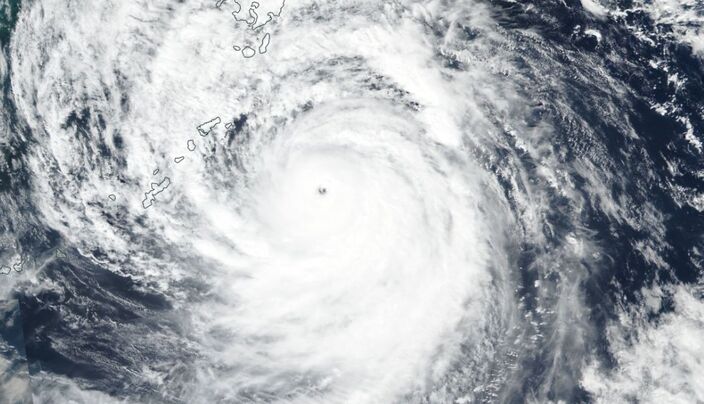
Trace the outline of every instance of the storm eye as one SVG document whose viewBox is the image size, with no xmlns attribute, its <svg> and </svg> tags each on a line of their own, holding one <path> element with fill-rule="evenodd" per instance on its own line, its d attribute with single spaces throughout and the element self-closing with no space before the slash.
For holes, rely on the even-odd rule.
<svg viewBox="0 0 704 404">
<path fill-rule="evenodd" d="M 318 188 L 318 193 L 321 195 L 325 195 L 327 193 L 327 189 L 326 188 L 321 186 L 321 187 Z"/>
</svg>

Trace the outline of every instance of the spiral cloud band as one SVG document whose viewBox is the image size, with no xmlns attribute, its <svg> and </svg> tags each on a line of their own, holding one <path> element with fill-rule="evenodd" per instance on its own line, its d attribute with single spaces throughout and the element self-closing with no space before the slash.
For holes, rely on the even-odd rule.
<svg viewBox="0 0 704 404">
<path fill-rule="evenodd" d="M 657 163 L 661 155 L 681 170 L 701 169 L 701 148 L 697 151 L 699 122 L 675 101 L 665 105 L 632 87 L 641 66 L 611 66 L 597 56 L 608 39 L 635 33 L 616 23 L 620 11 L 592 1 L 574 2 L 571 48 L 561 48 L 550 30 L 551 16 L 511 2 L 223 1 L 94 2 L 45 0 L 24 2 L 1 71 L 11 89 L 12 108 L 3 118 L 13 130 L 8 141 L 26 143 L 18 163 L 32 183 L 8 204 L 18 214 L 14 232 L 34 235 L 34 269 L 12 275 L 6 290 L 19 290 L 33 402 L 318 403 L 582 402 L 673 397 L 684 401 L 704 399 L 704 392 L 695 386 L 696 366 L 654 350 L 649 342 L 677 332 L 677 318 L 686 318 L 688 334 L 704 331 L 700 290 L 701 237 L 686 238 L 673 223 L 682 209 L 702 214 L 702 194 Z M 659 119 L 678 125 L 681 139 L 660 150 L 646 148 L 644 130 Z M 640 377 L 638 349 L 679 377 L 677 382 Z M 689 252 L 690 263 L 678 264 L 674 248 Z M 52 326 L 31 326 L 40 315 L 52 316 Z M 690 342 L 685 338 L 672 342 L 675 351 Z M 682 270 L 698 274 L 682 284 Z M 690 356 L 704 359 L 701 345 Z M 700 157 L 676 154 L 687 148 Z"/>
</svg>

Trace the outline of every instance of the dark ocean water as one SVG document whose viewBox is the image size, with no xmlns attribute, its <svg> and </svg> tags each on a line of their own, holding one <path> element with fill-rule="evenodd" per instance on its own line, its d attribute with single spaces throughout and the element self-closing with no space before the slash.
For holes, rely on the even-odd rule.
<svg viewBox="0 0 704 404">
<path fill-rule="evenodd" d="M 587 12 L 580 1 L 486 1 L 439 5 L 419 19 L 437 71 L 451 78 L 485 71 L 487 82 L 471 84 L 484 120 L 466 132 L 486 127 L 491 139 L 460 148 L 496 185 L 496 198 L 507 211 L 496 211 L 489 202 L 482 213 L 508 218 L 480 232 L 508 234 L 492 245 L 507 261 L 506 286 L 498 286 L 489 320 L 459 344 L 457 360 L 423 387 L 400 387 L 393 402 L 614 402 L 625 399 L 653 403 L 653 388 L 683 390 L 682 402 L 704 399 L 695 387 L 696 371 L 682 363 L 675 344 L 672 355 L 653 365 L 678 376 L 685 387 L 668 386 L 668 380 L 642 381 L 626 363 L 630 346 L 650 353 L 647 338 L 681 323 L 694 324 L 683 332 L 704 333 L 704 318 L 696 318 L 697 306 L 681 306 L 683 290 L 701 306 L 704 244 L 704 151 L 704 55 L 679 35 L 681 29 L 633 1 L 609 2 L 606 18 Z M 243 329 L 208 325 L 228 300 L 219 294 L 224 281 L 215 257 L 183 249 L 180 243 L 162 235 L 175 221 L 196 229 L 200 213 L 182 199 L 166 200 L 179 208 L 162 214 L 171 221 L 158 223 L 129 204 L 111 206 L 109 200 L 96 200 L 89 191 L 118 194 L 118 202 L 143 186 L 129 169 L 145 156 L 171 156 L 160 139 L 139 151 L 115 122 L 132 113 L 141 117 L 137 73 L 122 64 L 112 83 L 103 78 L 105 58 L 95 56 L 95 65 L 85 66 L 90 54 L 68 46 L 63 64 L 51 65 L 51 44 L 76 35 L 63 15 L 55 17 L 56 33 L 35 42 L 46 47 L 34 62 L 22 42 L 35 47 L 31 31 L 54 21 L 32 21 L 51 7 L 29 15 L 39 2 L 21 4 L 25 20 L 14 32 L 19 2 L 1 2 L 0 41 L 3 50 L 0 128 L 0 265 L 26 257 L 21 270 L 0 275 L 4 302 L 1 356 L 5 359 L 0 396 L 35 402 L 304 402 L 353 402 L 349 387 L 327 390 L 316 382 L 320 368 L 271 371 L 284 380 L 263 386 L 253 380 L 272 369 L 249 370 L 229 353 L 214 361 L 211 350 L 225 352 L 231 338 L 250 338 Z M 319 107 L 316 101 L 270 119 L 261 112 L 289 95 L 284 84 L 259 110 L 233 107 L 224 120 L 233 124 L 203 160 L 213 176 L 202 184 L 237 194 L 241 188 L 223 172 L 248 170 L 249 146 L 269 127 L 286 126 Z M 289 59 L 282 82 L 300 80 L 305 88 L 319 82 L 350 83 L 349 92 L 403 102 L 422 98 L 396 77 L 372 70 L 364 60 L 347 55 L 318 64 Z M 336 6 L 308 4 L 285 10 L 274 40 L 282 40 L 298 24 L 316 29 Z M 115 42 L 141 41 L 139 53 L 159 55 L 169 35 L 147 30 L 128 39 L 116 37 Z M 143 19 L 179 23 L 180 4 L 154 6 Z M 338 14 L 363 15 L 376 6 L 344 4 Z M 104 100 L 87 90 L 93 69 L 105 90 Z M 231 87 L 260 91 L 255 72 Z M 585 379 L 586 369 L 595 363 L 604 389 Z M 26 379 L 23 366 L 28 370 L 29 386 L 7 383 L 16 374 Z M 641 396 L 616 382 L 637 379 Z M 75 87 L 76 97 L 56 95 L 60 86 Z M 472 19 L 474 7 L 492 22 L 482 25 Z M 100 11 L 77 2 L 67 5 L 87 13 Z M 53 99 L 71 112 L 43 107 Z M 704 358 L 696 346 L 682 355 Z M 650 294 L 662 297 L 654 309 L 648 301 Z M 160 86 L 151 72 L 144 86 Z M 95 172 L 111 183 L 93 184 Z M 62 79 L 49 69 L 68 71 Z M 554 185 L 545 170 L 557 172 Z M 501 264 L 491 263 L 492 270 L 501 273 Z M 68 65 L 75 56 L 77 73 Z M 398 10 L 414 8 L 403 2 Z"/>
</svg>

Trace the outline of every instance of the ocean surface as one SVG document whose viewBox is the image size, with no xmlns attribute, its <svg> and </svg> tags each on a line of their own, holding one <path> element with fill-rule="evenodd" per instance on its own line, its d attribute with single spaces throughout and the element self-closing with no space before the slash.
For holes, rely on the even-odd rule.
<svg viewBox="0 0 704 404">
<path fill-rule="evenodd" d="M 704 403 L 704 60 L 704 4 L 701 0 L 379 1 L 351 0 L 172 1 L 0 0 L 0 403 L 617 403 Z"/>
</svg>

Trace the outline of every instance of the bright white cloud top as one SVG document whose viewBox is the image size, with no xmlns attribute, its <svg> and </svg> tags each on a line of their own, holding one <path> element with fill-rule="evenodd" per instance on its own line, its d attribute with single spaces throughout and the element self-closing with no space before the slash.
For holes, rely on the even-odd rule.
<svg viewBox="0 0 704 404">
<path fill-rule="evenodd" d="M 190 1 L 110 2 L 46 0 L 25 5 L 10 47 L 8 72 L 17 109 L 29 133 L 28 167 L 34 179 L 30 191 L 39 217 L 86 261 L 137 284 L 140 293 L 162 295 L 167 314 L 117 293 L 114 312 L 79 323 L 83 329 L 119 334 L 114 353 L 96 352 L 92 360 L 119 374 L 122 388 L 105 388 L 100 379 L 41 371 L 32 376 L 36 401 L 49 402 L 60 397 L 81 402 L 392 403 L 507 402 L 518 397 L 530 401 L 659 399 L 704 400 L 703 392 L 692 383 L 704 352 L 692 336 L 702 332 L 701 297 L 673 287 L 676 309 L 657 324 L 643 319 L 638 309 L 620 311 L 622 324 L 595 310 L 600 277 L 613 260 L 605 239 L 625 225 L 646 234 L 632 253 L 663 269 L 666 216 L 645 196 L 649 189 L 627 175 L 630 170 L 656 176 L 652 163 L 624 145 L 623 158 L 615 159 L 602 135 L 617 133 L 637 143 L 635 124 L 618 113 L 632 107 L 630 89 L 582 52 L 557 52 L 530 30 L 511 30 L 486 2 L 241 2 Z M 599 22 L 611 13 L 596 1 L 581 1 Z M 658 369 L 652 380 L 638 376 L 646 361 Z M 59 284 L 38 277 L 32 287 L 60 290 Z M 55 342 L 57 352 L 71 357 L 68 339 Z M 682 206 L 695 205 L 696 197 L 682 189 Z M 671 338 L 675 359 L 658 343 Z M 609 31 L 595 29 L 599 42 L 608 41 Z M 616 358 L 615 367 L 601 366 L 608 355 Z M 685 386 L 679 393 L 658 384 Z"/>
</svg>

